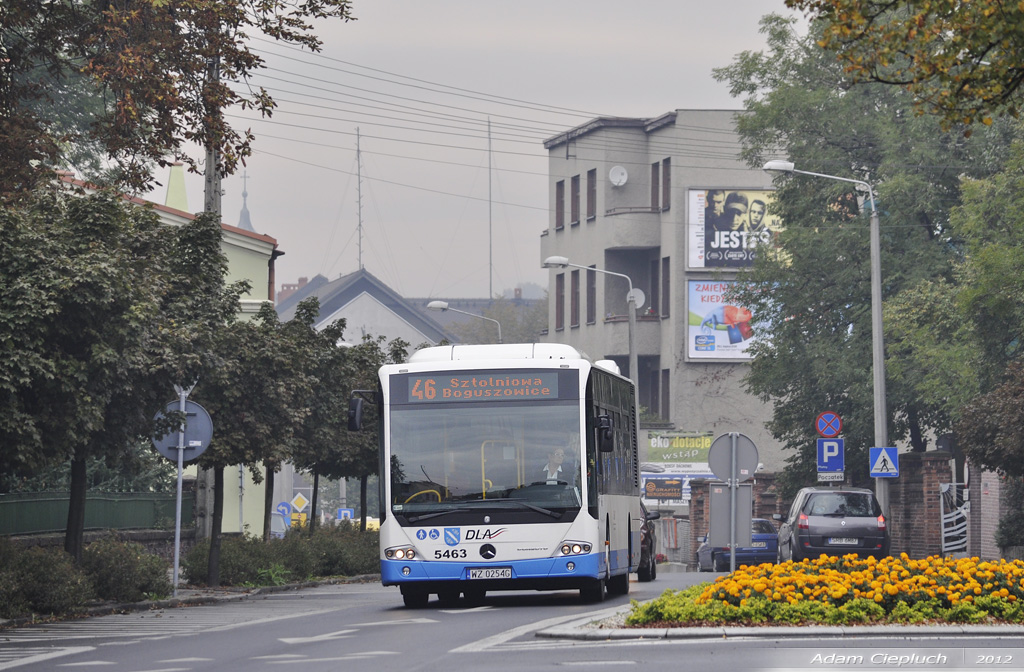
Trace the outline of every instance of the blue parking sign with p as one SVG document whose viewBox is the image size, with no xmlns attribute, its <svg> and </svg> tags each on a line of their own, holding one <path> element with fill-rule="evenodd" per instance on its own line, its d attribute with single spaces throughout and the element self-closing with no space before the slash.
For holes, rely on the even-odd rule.
<svg viewBox="0 0 1024 672">
<path fill-rule="evenodd" d="M 817 441 L 817 468 L 818 472 L 844 472 L 844 439 L 840 438 L 819 438 Z"/>
</svg>

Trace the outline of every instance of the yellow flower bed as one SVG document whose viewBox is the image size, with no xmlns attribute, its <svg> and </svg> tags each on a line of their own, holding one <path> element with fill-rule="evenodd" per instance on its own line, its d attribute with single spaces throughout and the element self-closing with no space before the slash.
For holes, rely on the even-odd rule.
<svg viewBox="0 0 1024 672">
<path fill-rule="evenodd" d="M 1013 602 L 1024 597 L 1024 561 L 981 561 L 977 558 L 956 559 L 933 556 L 915 561 L 903 553 L 899 557 L 875 558 L 860 558 L 853 554 L 841 557 L 824 555 L 815 560 L 746 566 L 709 584 L 695 600 L 695 604 L 709 604 L 715 601 L 739 606 L 754 598 L 793 604 L 803 601 L 813 601 L 839 606 L 857 598 L 872 600 L 884 607 L 935 599 L 943 606 L 955 606 L 961 602 L 972 602 L 980 596 L 992 596 Z"/>
</svg>

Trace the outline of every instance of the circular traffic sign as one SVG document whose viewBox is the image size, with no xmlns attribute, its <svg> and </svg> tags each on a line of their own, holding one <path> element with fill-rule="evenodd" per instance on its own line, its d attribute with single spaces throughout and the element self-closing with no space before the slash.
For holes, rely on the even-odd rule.
<svg viewBox="0 0 1024 672">
<path fill-rule="evenodd" d="M 816 421 L 816 430 L 821 437 L 826 438 L 835 438 L 841 433 L 842 427 L 842 421 L 839 415 L 831 411 L 826 411 L 818 415 Z"/>
<path fill-rule="evenodd" d="M 197 403 L 185 400 L 184 448 L 182 455 L 182 461 L 187 462 L 200 456 L 207 448 L 212 437 L 213 429 L 212 421 L 207 411 Z M 178 459 L 178 451 L 179 431 L 172 430 L 163 436 L 153 440 L 153 445 L 162 456 L 175 461 Z M 158 413 L 153 420 L 159 421 L 167 413 L 179 411 L 181 401 L 172 401 L 166 405 L 165 410 Z"/>
<path fill-rule="evenodd" d="M 735 480 L 740 483 L 752 477 L 756 471 L 758 464 L 758 452 L 756 446 L 750 438 L 740 433 L 729 433 L 718 436 L 711 444 L 708 454 L 708 465 L 713 474 L 718 478 L 724 481 Z M 736 448 L 735 474 L 733 473 L 732 448 L 734 437 Z"/>
</svg>

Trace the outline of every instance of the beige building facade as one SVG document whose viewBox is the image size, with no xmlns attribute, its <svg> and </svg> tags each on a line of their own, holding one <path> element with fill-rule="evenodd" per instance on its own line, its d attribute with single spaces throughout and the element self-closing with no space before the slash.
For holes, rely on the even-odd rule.
<svg viewBox="0 0 1024 672">
<path fill-rule="evenodd" d="M 546 140 L 549 157 L 549 227 L 541 234 L 540 263 L 553 256 L 566 258 L 571 265 L 549 270 L 549 329 L 541 340 L 570 344 L 595 359 L 612 359 L 629 376 L 629 284 L 644 294 L 635 323 L 638 393 L 647 440 L 641 451 L 645 488 L 662 505 L 685 511 L 690 477 L 708 476 L 707 451 L 714 437 L 740 431 L 756 444 L 761 471 L 780 471 L 785 458 L 765 427 L 772 408 L 745 392 L 742 381 L 750 358 L 746 351 L 755 338 L 748 310 L 729 304 L 727 292 L 731 282 L 751 264 L 758 242 L 769 239 L 771 231 L 763 209 L 773 192 L 770 176 L 746 166 L 739 157 L 740 142 L 735 130 L 736 110 L 676 110 L 651 119 L 598 118 Z M 683 494 L 677 501 L 672 494 L 677 487 Z M 628 276 L 628 280 L 602 271 Z"/>
</svg>

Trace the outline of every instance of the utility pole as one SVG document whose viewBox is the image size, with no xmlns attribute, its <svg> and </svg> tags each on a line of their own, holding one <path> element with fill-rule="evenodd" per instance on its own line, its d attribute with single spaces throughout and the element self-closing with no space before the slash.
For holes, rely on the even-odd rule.
<svg viewBox="0 0 1024 672">
<path fill-rule="evenodd" d="M 213 470 L 200 469 L 197 477 L 196 488 L 196 525 L 197 539 L 211 538 L 213 530 L 214 489 L 215 475 Z M 219 152 L 217 143 L 210 137 L 210 128 L 207 124 L 206 160 L 204 170 L 204 210 L 215 214 L 219 222 L 221 219 L 221 177 L 219 169 Z M 212 57 L 208 65 L 208 86 L 218 86 L 220 73 L 219 57 Z"/>
<path fill-rule="evenodd" d="M 357 146 L 357 221 L 358 230 L 358 269 L 361 270 L 364 268 L 362 260 L 362 241 L 363 237 L 362 214 L 362 197 L 361 186 L 362 182 L 361 173 L 361 163 L 360 132 L 358 127 L 356 128 Z"/>
<path fill-rule="evenodd" d="M 489 291 L 488 295 L 489 299 L 493 300 L 493 236 L 492 211 L 492 158 L 491 135 L 491 124 L 490 117 L 488 117 L 488 212 L 489 234 Z"/>
</svg>

